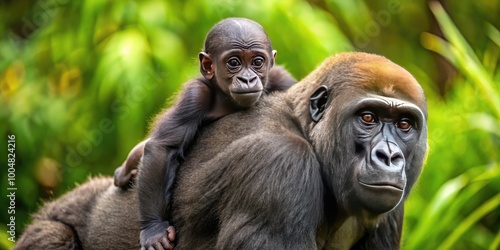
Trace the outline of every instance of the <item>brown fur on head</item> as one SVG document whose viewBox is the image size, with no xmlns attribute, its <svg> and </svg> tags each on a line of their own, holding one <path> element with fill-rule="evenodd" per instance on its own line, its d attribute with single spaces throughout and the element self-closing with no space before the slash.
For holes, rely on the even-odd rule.
<svg viewBox="0 0 500 250">
<path fill-rule="evenodd" d="M 328 86 L 335 97 L 338 91 L 347 87 L 353 89 L 354 93 L 361 92 L 361 95 L 368 93 L 377 94 L 388 97 L 399 98 L 414 103 L 424 112 L 427 119 L 427 107 L 424 93 L 419 84 L 410 73 L 400 66 L 392 62 L 385 57 L 373 54 L 358 52 L 344 52 L 329 57 L 323 62 L 312 72 L 301 81 L 308 84 L 297 84 L 293 86 L 287 92 L 295 106 L 299 117 L 307 117 L 309 102 L 307 98 L 298 99 L 293 97 L 299 95 L 311 96 L 316 89 L 322 85 Z M 350 99 L 354 96 L 344 96 L 345 99 Z M 307 121 L 301 121 L 308 123 L 307 119 L 303 119 Z M 309 126 L 304 124 L 304 128 Z"/>
</svg>

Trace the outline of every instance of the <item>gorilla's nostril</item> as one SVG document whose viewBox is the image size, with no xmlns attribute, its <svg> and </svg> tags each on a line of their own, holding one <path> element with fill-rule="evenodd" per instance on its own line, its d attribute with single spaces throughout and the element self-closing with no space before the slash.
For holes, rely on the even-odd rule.
<svg viewBox="0 0 500 250">
<path fill-rule="evenodd" d="M 371 156 L 374 167 L 388 168 L 392 168 L 399 169 L 403 168 L 405 164 L 404 162 L 405 160 L 403 155 L 401 151 L 398 147 L 394 147 L 392 144 L 388 144 L 381 142 L 375 146 L 372 150 L 372 154 Z"/>
<path fill-rule="evenodd" d="M 392 154 L 391 161 L 391 162 L 395 162 L 401 160 L 402 158 L 403 157 L 399 154 L 394 154 L 393 156 Z"/>
<path fill-rule="evenodd" d="M 235 78 L 237 78 L 239 82 L 240 80 L 240 82 L 248 84 L 249 80 L 247 77 L 238 76 Z"/>
<path fill-rule="evenodd" d="M 380 150 L 377 150 L 375 155 L 378 160 L 383 163 L 387 166 L 390 166 L 391 162 L 390 162 L 389 158 L 386 153 Z"/>
<path fill-rule="evenodd" d="M 391 158 L 391 162 L 394 166 L 399 168 L 404 167 L 405 162 L 403 161 L 405 160 L 403 154 L 398 152 L 398 153 L 393 154 Z"/>
</svg>

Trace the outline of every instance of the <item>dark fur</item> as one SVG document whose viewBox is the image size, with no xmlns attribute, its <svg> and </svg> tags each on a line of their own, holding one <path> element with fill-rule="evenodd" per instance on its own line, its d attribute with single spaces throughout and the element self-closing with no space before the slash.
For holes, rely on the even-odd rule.
<svg viewBox="0 0 500 250">
<path fill-rule="evenodd" d="M 14 248 L 19 250 L 34 249 L 59 249 L 63 250 L 72 249 L 92 249 L 98 237 L 95 238 L 94 230 L 88 229 L 97 226 L 99 220 L 91 220 L 101 211 L 106 210 L 106 213 L 112 210 L 104 198 L 108 189 L 113 186 L 113 180 L 109 178 L 95 178 L 76 188 L 58 199 L 54 201 L 45 203 L 43 207 L 37 213 L 32 216 L 33 220 L 32 224 L 27 227 Z M 127 220 L 127 217 L 134 217 L 132 221 L 138 219 L 138 213 L 127 213 L 131 210 L 127 210 L 126 218 L 122 216 L 123 212 L 116 213 L 117 218 Z M 120 202 L 122 206 L 137 207 L 137 203 L 132 199 L 124 199 Z M 120 229 L 121 231 L 120 236 L 126 234 L 127 225 L 125 224 Z M 114 245 L 119 245 L 120 240 L 118 236 L 114 241 Z M 108 227 L 104 233 L 111 233 L 112 227 Z M 135 196 L 135 192 L 127 192 L 127 196 Z M 108 222 L 105 226 L 112 226 L 112 222 Z M 119 200 L 119 194 L 112 198 Z M 138 243 L 138 233 L 134 237 Z M 137 232 L 138 224 L 134 227 Z M 129 203 L 134 203 L 134 205 L 126 205 Z M 129 241 L 127 247 L 131 246 Z"/>
<path fill-rule="evenodd" d="M 421 88 L 409 73 L 382 57 L 360 53 L 344 53 L 329 59 L 316 70 L 285 93 L 277 93 L 266 97 L 253 109 L 229 115 L 204 128 L 187 154 L 186 159 L 180 171 L 174 191 L 172 217 L 178 231 L 178 242 L 176 249 L 319 249 L 398 249 L 401 235 L 403 215 L 403 201 L 391 210 L 380 214 L 374 213 L 357 204 L 351 181 L 355 167 L 349 167 L 360 159 L 354 153 L 355 148 L 352 137 L 353 129 L 349 124 L 355 117 L 352 103 L 369 97 L 368 93 L 392 98 L 416 105 L 423 113 L 417 132 L 417 138 L 404 149 L 406 164 L 405 170 L 407 178 L 403 198 L 407 197 L 420 172 L 426 154 L 427 132 L 425 121 L 427 115 L 425 100 Z M 115 187 L 108 187 L 106 202 L 101 199 L 83 217 L 96 216 L 93 211 L 110 211 L 106 214 L 100 213 L 100 219 L 84 225 L 72 225 L 82 242 L 100 242 L 92 245 L 92 249 L 113 249 L 124 235 L 129 238 L 129 248 L 137 247 L 137 239 L 129 236 L 129 226 L 137 226 L 135 235 L 139 234 L 137 220 L 122 219 L 121 214 L 115 214 L 115 207 L 129 208 L 124 210 L 135 214 L 136 206 L 127 204 Z M 309 108 L 309 98 L 320 85 L 327 85 L 329 95 L 323 117 L 316 123 L 311 120 Z M 23 235 L 23 245 L 38 244 L 31 238 L 42 239 L 44 245 L 52 244 L 39 236 L 50 232 L 43 230 L 32 235 Z M 69 205 L 61 201 L 54 202 L 58 210 L 51 211 L 55 216 Z M 88 203 L 88 199 L 75 197 L 74 204 Z M 40 225 L 40 220 L 35 220 L 29 228 Z M 135 188 L 123 193 L 136 193 Z M 58 231 L 49 231 L 58 235 Z"/>
</svg>

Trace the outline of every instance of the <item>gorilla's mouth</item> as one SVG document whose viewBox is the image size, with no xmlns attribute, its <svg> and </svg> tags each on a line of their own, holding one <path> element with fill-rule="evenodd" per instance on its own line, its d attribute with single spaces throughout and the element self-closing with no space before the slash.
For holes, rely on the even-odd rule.
<svg viewBox="0 0 500 250">
<path fill-rule="evenodd" d="M 233 99 L 239 106 L 244 107 L 249 107 L 256 103 L 259 99 L 262 94 L 262 90 L 256 90 L 256 91 L 236 92 L 231 92 L 231 95 Z"/>
<path fill-rule="evenodd" d="M 355 188 L 356 195 L 359 201 L 363 208 L 370 212 L 374 214 L 380 214 L 385 213 L 391 210 L 399 204 L 403 197 L 404 191 L 404 182 L 399 182 L 396 180 L 375 180 L 363 181 L 358 178 L 358 183 Z"/>
<path fill-rule="evenodd" d="M 404 187 L 401 186 L 401 184 L 398 184 L 390 182 L 384 182 L 368 183 L 358 180 L 360 184 L 364 186 L 369 188 L 380 189 L 391 189 L 395 191 L 400 191 L 402 192 Z"/>
<path fill-rule="evenodd" d="M 254 94 L 258 93 L 257 94 L 262 92 L 262 89 L 258 89 L 258 90 L 247 91 L 249 90 L 243 91 L 245 90 L 241 91 L 235 90 L 236 91 L 231 91 L 232 94 L 240 95 L 244 95 L 248 94 L 250 95 Z"/>
</svg>

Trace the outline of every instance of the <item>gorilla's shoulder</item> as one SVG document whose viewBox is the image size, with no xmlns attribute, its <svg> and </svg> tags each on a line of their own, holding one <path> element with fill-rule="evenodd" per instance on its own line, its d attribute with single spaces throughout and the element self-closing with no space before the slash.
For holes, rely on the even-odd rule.
<svg viewBox="0 0 500 250">
<path fill-rule="evenodd" d="M 216 158 L 223 159 L 222 161 L 226 161 L 225 165 L 229 167 L 227 171 L 237 173 L 241 171 L 259 172 L 263 174 L 277 171 L 281 171 L 293 165 L 300 166 L 318 166 L 316 156 L 310 143 L 304 138 L 290 131 L 285 130 L 280 133 L 276 133 L 263 130 L 243 137 L 233 142 Z"/>
<path fill-rule="evenodd" d="M 278 155 L 293 153 L 300 151 L 308 152 L 313 153 L 311 145 L 306 139 L 299 134 L 294 131 L 290 130 L 282 130 L 272 131 L 262 130 L 243 137 L 239 141 L 239 143 L 249 147 L 255 147 L 262 151 Z"/>
</svg>

